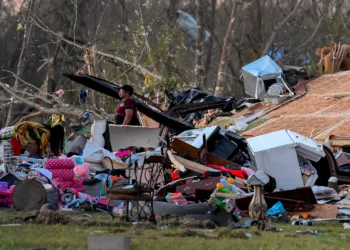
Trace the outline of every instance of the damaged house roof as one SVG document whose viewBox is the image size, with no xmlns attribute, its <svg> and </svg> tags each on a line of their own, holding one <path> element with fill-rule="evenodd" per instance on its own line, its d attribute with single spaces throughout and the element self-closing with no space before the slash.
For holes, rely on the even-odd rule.
<svg viewBox="0 0 350 250">
<path fill-rule="evenodd" d="M 327 75 L 323 75 L 313 80 L 309 81 L 306 85 L 306 94 L 301 96 L 283 105 L 263 117 L 269 119 L 265 123 L 242 134 L 246 137 L 252 137 L 283 129 L 288 129 L 322 142 L 329 138 L 331 141 L 332 145 L 350 145 L 350 71 Z"/>
</svg>

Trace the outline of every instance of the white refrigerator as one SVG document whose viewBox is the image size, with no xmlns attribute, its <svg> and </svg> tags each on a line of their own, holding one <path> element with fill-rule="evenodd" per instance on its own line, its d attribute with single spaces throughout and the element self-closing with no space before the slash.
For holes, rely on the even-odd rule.
<svg viewBox="0 0 350 250">
<path fill-rule="evenodd" d="M 325 156 L 322 145 L 311 139 L 289 130 L 281 130 L 274 132 L 247 139 L 249 149 L 253 163 L 258 170 L 262 170 L 267 174 L 275 178 L 276 180 L 276 188 L 279 189 L 288 190 L 306 186 L 303 181 L 300 166 L 301 160 L 304 161 L 310 160 L 316 162 L 318 162 L 321 158 Z M 312 177 L 317 179 L 317 174 Z"/>
</svg>

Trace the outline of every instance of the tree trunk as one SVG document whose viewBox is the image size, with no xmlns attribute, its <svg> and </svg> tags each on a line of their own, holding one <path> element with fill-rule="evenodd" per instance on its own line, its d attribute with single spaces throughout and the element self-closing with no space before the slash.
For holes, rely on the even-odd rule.
<svg viewBox="0 0 350 250">
<path fill-rule="evenodd" d="M 127 42 L 128 38 L 128 31 L 127 33 L 128 27 L 127 28 L 128 24 L 128 19 L 127 6 L 125 0 L 119 0 L 120 3 L 122 7 L 123 15 L 123 27 L 124 25 L 123 30 L 122 37 L 124 42 Z"/>
<path fill-rule="evenodd" d="M 222 52 L 219 66 L 218 73 L 217 81 L 215 91 L 215 96 L 218 96 L 223 97 L 227 94 L 226 91 L 226 71 L 230 49 L 232 46 L 232 42 L 234 33 L 233 29 L 235 20 L 236 2 L 236 0 L 232 0 L 232 8 L 231 12 L 229 25 L 226 34 L 224 38 Z"/>
<path fill-rule="evenodd" d="M 19 78 L 23 79 L 23 75 L 25 66 L 25 60 L 26 54 L 30 39 L 31 25 L 28 28 L 28 20 L 30 16 L 33 9 L 34 3 L 35 5 L 35 0 L 28 0 L 28 6 L 27 8 L 25 21 L 23 35 L 23 39 L 21 52 L 18 61 L 17 70 L 16 75 L 19 77 L 16 77 L 14 85 L 14 90 L 17 90 L 20 81 Z M 15 108 L 15 104 L 10 104 L 5 126 L 10 126 L 14 119 Z"/>
<path fill-rule="evenodd" d="M 205 64 L 205 73 L 206 75 L 204 81 L 204 86 L 207 90 L 208 86 L 208 75 L 210 70 L 211 60 L 213 48 L 214 39 L 214 35 L 213 33 L 215 29 L 215 21 L 216 3 L 217 2 L 216 0 L 212 0 L 211 3 L 211 15 L 210 30 L 212 31 L 211 34 L 208 44 L 208 51 Z"/>
<path fill-rule="evenodd" d="M 196 13 L 197 25 L 197 29 L 198 35 L 197 33 L 196 48 L 196 64 L 195 69 L 196 87 L 200 87 L 203 86 L 205 74 L 204 61 L 204 46 L 205 40 L 204 27 L 204 6 L 205 4 L 203 0 L 196 0 L 197 8 Z"/>
<path fill-rule="evenodd" d="M 177 7 L 179 0 L 170 0 L 170 3 L 167 14 L 168 20 L 168 36 L 171 36 L 173 30 L 175 25 L 176 17 L 176 13 Z M 174 66 L 173 67 L 174 63 L 173 60 L 175 52 L 176 46 L 170 41 L 168 48 L 168 55 L 167 60 L 165 64 L 165 75 L 169 75 L 173 74 Z"/>
<path fill-rule="evenodd" d="M 88 71 L 89 75 L 96 76 L 95 68 L 95 64 L 96 56 L 94 51 L 96 50 L 96 45 L 93 45 L 92 51 L 91 51 L 88 49 L 85 50 L 84 55 L 84 59 L 85 63 L 88 67 Z M 94 107 L 97 108 L 97 95 L 96 91 L 92 91 L 92 102 Z"/>
</svg>

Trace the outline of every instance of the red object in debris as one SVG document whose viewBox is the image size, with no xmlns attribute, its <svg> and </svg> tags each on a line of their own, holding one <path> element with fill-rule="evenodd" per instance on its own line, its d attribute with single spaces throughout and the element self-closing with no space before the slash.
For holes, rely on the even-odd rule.
<svg viewBox="0 0 350 250">
<path fill-rule="evenodd" d="M 236 177 L 243 179 L 247 179 L 248 176 L 245 170 L 232 170 L 225 167 L 224 166 L 216 165 L 207 164 L 206 166 L 220 171 L 222 172 L 229 173 Z"/>
<path fill-rule="evenodd" d="M 178 170 L 176 170 L 171 173 L 171 177 L 172 181 L 179 180 L 180 178 Z"/>
<path fill-rule="evenodd" d="M 13 156 L 18 156 L 20 155 L 23 148 L 14 135 L 11 139 L 12 150 L 13 152 Z"/>
</svg>

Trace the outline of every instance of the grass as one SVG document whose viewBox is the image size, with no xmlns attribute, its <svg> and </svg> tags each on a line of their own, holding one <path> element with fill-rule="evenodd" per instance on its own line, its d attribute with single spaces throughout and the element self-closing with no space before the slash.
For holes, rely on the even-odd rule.
<svg viewBox="0 0 350 250">
<path fill-rule="evenodd" d="M 0 249 L 20 249 L 31 248 L 64 249 L 86 249 L 88 236 L 123 235 L 131 237 L 133 245 L 131 249 L 153 249 L 157 250 L 172 249 L 180 250 L 191 249 L 213 249 L 217 250 L 226 249 L 254 249 L 258 250 L 297 249 L 309 250 L 320 249 L 348 249 L 350 242 L 350 230 L 348 238 L 342 238 L 339 234 L 348 234 L 339 223 L 318 224 L 309 227 L 299 226 L 292 226 L 288 223 L 273 225 L 279 229 L 283 229 L 283 232 L 273 232 L 257 231 L 256 226 L 249 229 L 225 229 L 221 228 L 214 230 L 187 229 L 182 226 L 165 230 L 158 229 L 148 224 L 132 225 L 124 222 L 120 223 L 112 222 L 108 214 L 102 213 L 90 213 L 90 218 L 81 213 L 73 213 L 68 215 L 60 215 L 64 224 L 60 224 L 59 220 L 41 220 L 37 218 L 19 226 L 0 226 Z M 23 219 L 31 216 L 31 214 L 7 211 L 0 211 L 0 224 L 13 223 L 23 223 Z M 323 231 L 317 235 L 297 235 L 295 230 L 307 230 L 307 229 Z"/>
<path fill-rule="evenodd" d="M 258 119 L 253 121 L 249 123 L 247 128 L 246 130 L 241 132 L 242 133 L 249 130 L 259 126 L 263 124 L 269 120 L 268 118 L 260 118 Z"/>
<path fill-rule="evenodd" d="M 223 128 L 233 125 L 235 122 L 233 118 L 227 117 L 218 117 L 209 124 L 208 126 L 212 126 L 216 125 L 221 127 Z M 263 124 L 269 120 L 268 118 L 262 117 L 249 123 L 247 129 L 246 129 L 243 131 L 238 131 L 237 130 L 238 134 L 242 134 L 246 131 L 250 130 L 258 126 Z"/>
</svg>

